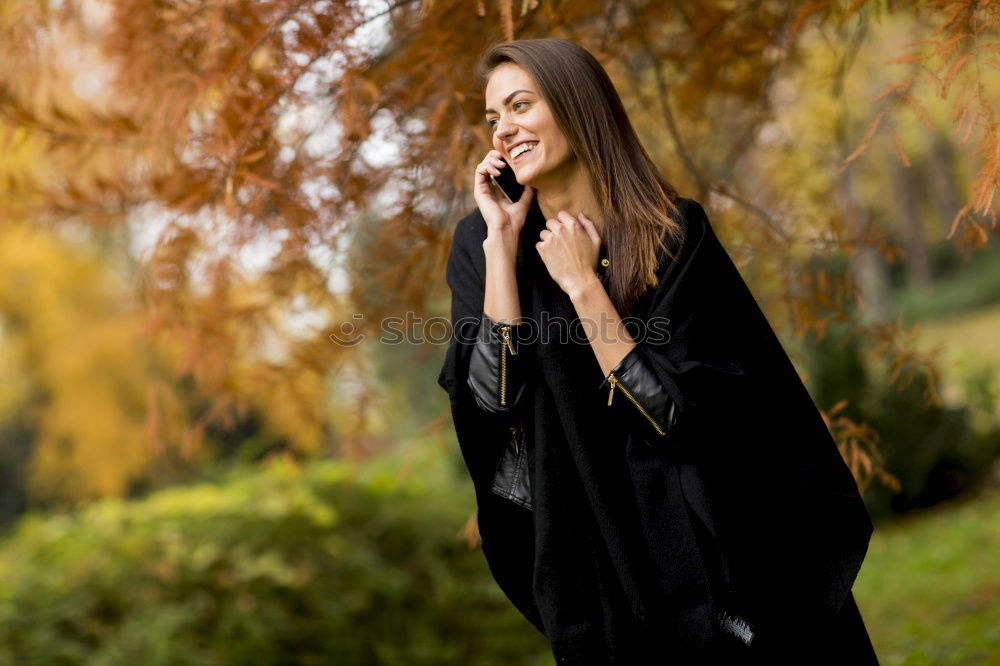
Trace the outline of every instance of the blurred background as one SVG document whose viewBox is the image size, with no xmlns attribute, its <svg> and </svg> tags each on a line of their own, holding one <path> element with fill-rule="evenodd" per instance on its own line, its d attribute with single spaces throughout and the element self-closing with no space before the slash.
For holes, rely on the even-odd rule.
<svg viewBox="0 0 1000 666">
<path fill-rule="evenodd" d="M 165 664 L 551 665 L 546 643 L 495 586 L 478 546 L 473 490 L 454 437 L 447 395 L 435 384 L 451 329 L 444 269 L 455 223 L 472 210 L 473 168 L 491 147 L 471 66 L 493 40 L 561 36 L 586 46 L 608 68 L 650 155 L 683 196 L 699 200 L 804 379 L 863 492 L 877 528 L 854 590 L 882 664 L 1000 664 L 1000 252 L 996 216 L 1000 169 L 1000 17 L 990 3 L 957 0 L 816 2 L 452 0 L 7 0 L 0 4 L 0 664 Z"/>
</svg>

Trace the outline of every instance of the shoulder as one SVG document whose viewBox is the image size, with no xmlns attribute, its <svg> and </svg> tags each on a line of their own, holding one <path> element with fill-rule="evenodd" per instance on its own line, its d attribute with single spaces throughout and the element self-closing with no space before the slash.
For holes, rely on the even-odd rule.
<svg viewBox="0 0 1000 666">
<path fill-rule="evenodd" d="M 474 207 L 471 211 L 458 221 L 453 231 L 452 242 L 452 248 L 458 247 L 464 249 L 471 249 L 477 244 L 481 246 L 482 242 L 486 239 L 487 231 L 486 224 L 481 212 L 478 207 Z"/>
<path fill-rule="evenodd" d="M 474 279 L 481 279 L 485 274 L 485 259 L 482 246 L 487 234 L 487 229 L 485 221 L 477 206 L 457 222 L 452 234 L 451 243 L 446 264 L 446 279 L 450 285 Z"/>
<path fill-rule="evenodd" d="M 685 231 L 689 233 L 693 231 L 700 235 L 704 234 L 708 230 L 710 230 L 710 226 L 706 212 L 700 203 L 693 199 L 681 197 L 676 197 L 673 202 L 678 211 L 680 218 L 680 222 L 685 226 Z"/>
<path fill-rule="evenodd" d="M 681 228 L 681 234 L 667 232 L 664 237 L 664 242 L 669 249 L 672 259 L 662 255 L 661 259 L 667 266 L 687 263 L 703 244 L 707 237 L 714 236 L 706 212 L 699 202 L 693 199 L 678 196 L 673 201 L 673 209 L 669 211 L 670 216 Z"/>
</svg>

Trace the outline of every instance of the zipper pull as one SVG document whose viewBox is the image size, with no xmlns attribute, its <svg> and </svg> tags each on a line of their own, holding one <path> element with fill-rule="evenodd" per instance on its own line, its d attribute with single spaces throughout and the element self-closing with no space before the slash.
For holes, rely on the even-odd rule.
<svg viewBox="0 0 1000 666">
<path fill-rule="evenodd" d="M 608 399 L 607 406 L 611 406 L 613 397 L 614 390 L 617 382 L 617 378 L 613 374 L 609 374 L 608 378 L 611 387 L 608 395 Z"/>
<path fill-rule="evenodd" d="M 519 456 L 518 436 L 519 432 L 517 427 L 511 426 L 510 428 L 515 450 L 515 454 Z"/>
<path fill-rule="evenodd" d="M 510 327 L 511 326 L 507 325 L 503 327 L 502 326 L 501 331 L 504 341 L 508 347 L 512 356 L 517 354 L 516 353 L 510 339 Z"/>
</svg>

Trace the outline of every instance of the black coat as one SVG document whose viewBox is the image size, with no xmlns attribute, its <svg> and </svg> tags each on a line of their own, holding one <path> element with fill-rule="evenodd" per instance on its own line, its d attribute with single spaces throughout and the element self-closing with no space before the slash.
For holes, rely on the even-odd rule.
<svg viewBox="0 0 1000 666">
<path fill-rule="evenodd" d="M 696 201 L 676 199 L 686 237 L 673 261 L 661 254 L 658 287 L 648 289 L 632 313 L 639 328 L 629 327 L 638 345 L 633 355 L 659 379 L 668 400 L 676 406 L 676 421 L 664 437 L 653 436 L 620 398 L 609 408 L 607 383 L 570 301 L 549 275 L 534 246 L 546 222 L 535 200 L 518 242 L 517 275 L 522 314 L 553 333 L 562 321 L 564 335 L 522 346 L 528 391 L 517 413 L 525 429 L 534 507 L 532 512 L 489 490 L 511 434 L 512 415 L 489 413 L 478 406 L 468 387 L 469 360 L 483 312 L 486 226 L 478 208 L 458 222 L 445 275 L 452 292 L 453 335 L 438 382 L 449 394 L 457 439 L 476 491 L 482 549 L 494 578 L 514 605 L 549 639 L 558 664 L 683 664 L 727 662 L 865 664 L 878 663 L 850 591 L 874 529 L 855 482 L 799 376 Z M 641 336 L 654 318 L 667 327 L 667 339 Z"/>
</svg>

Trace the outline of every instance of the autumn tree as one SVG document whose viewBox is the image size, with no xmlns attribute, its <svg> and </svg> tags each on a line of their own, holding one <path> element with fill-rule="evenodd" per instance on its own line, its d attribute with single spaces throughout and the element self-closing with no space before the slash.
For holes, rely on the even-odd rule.
<svg viewBox="0 0 1000 666">
<path fill-rule="evenodd" d="M 148 329 L 182 344 L 177 371 L 191 377 L 221 415 L 249 401 L 272 406 L 303 453 L 372 451 L 362 438 L 343 437 L 331 448 L 322 378 L 330 373 L 359 380 L 346 410 L 378 411 L 367 347 L 334 344 L 329 336 L 349 323 L 357 335 L 379 336 L 379 321 L 411 312 L 424 317 L 444 311 L 443 270 L 455 221 L 472 209 L 471 168 L 491 146 L 482 118 L 483 94 L 472 81 L 472 63 L 488 43 L 500 39 L 559 35 L 589 48 L 610 72 L 650 153 L 682 194 L 701 200 L 770 319 L 789 341 L 823 333 L 832 322 L 848 322 L 897 377 L 930 377 L 927 400 L 937 401 L 935 360 L 915 350 L 903 321 L 865 316 L 871 271 L 835 275 L 810 260 L 818 254 L 844 253 L 865 267 L 906 254 L 860 206 L 856 171 L 882 136 L 893 142 L 905 169 L 909 158 L 894 123 L 907 112 L 925 121 L 928 101 L 938 96 L 951 104 L 960 150 L 979 148 L 976 181 L 948 225 L 948 239 L 969 250 L 983 246 L 995 221 L 995 194 L 1000 175 L 1000 147 L 988 73 L 996 68 L 996 3 L 964 1 L 894 2 L 819 0 L 807 3 L 682 0 L 677 2 L 406 1 L 374 3 L 339 0 L 168 2 L 66 0 L 56 9 L 25 1 L 3 15 L 0 121 L 9 147 L 28 140 L 42 145 L 51 179 L 7 174 L 5 207 L 53 224 L 83 223 L 95 233 L 127 224 L 156 238 L 135 269 Z M 834 113 L 830 120 L 835 143 L 828 152 L 814 152 L 807 173 L 782 162 L 800 136 L 767 142 L 782 102 L 775 88 L 802 67 L 804 45 L 825 39 L 839 46 L 832 61 L 846 73 L 871 24 L 896 14 L 918 17 L 922 35 L 897 61 L 910 69 L 899 81 L 853 100 L 868 131 L 855 132 Z M 876 476 L 893 483 L 880 466 L 875 437 L 841 413 L 830 425 L 862 488 Z M 72 104 L 37 87 L 54 72 L 74 72 Z M 362 238 L 365 249 L 337 283 L 336 259 Z M 809 178 L 810 201 L 796 195 L 796 178 Z M 94 52 L 86 67 L 70 54 Z M 825 405 L 833 417 L 843 406 Z"/>
</svg>

